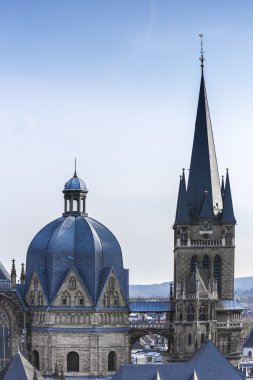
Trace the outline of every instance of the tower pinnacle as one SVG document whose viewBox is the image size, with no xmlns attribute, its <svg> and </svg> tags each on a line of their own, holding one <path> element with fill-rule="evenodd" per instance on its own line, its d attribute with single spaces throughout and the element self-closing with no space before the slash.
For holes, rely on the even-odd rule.
<svg viewBox="0 0 253 380">
<path fill-rule="evenodd" d="M 205 60 L 203 46 L 203 34 L 199 34 L 199 36 L 201 40 L 201 49 L 200 51 L 201 55 L 199 59 L 201 63 L 202 73 L 203 75 L 204 62 Z"/>
</svg>

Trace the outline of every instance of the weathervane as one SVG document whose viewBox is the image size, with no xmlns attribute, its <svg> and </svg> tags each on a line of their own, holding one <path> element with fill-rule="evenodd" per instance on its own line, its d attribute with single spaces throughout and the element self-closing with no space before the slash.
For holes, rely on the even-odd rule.
<svg viewBox="0 0 253 380">
<path fill-rule="evenodd" d="M 199 59 L 201 63 L 201 65 L 200 65 L 202 69 L 203 72 L 205 57 L 204 57 L 203 42 L 203 34 L 199 34 L 199 36 L 201 40 L 201 49 L 200 51 L 201 55 Z"/>
</svg>

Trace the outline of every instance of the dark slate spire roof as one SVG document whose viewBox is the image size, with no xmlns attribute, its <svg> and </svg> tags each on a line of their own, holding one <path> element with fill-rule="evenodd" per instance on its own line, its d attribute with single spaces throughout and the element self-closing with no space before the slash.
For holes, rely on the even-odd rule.
<svg viewBox="0 0 253 380">
<path fill-rule="evenodd" d="M 224 177 L 222 174 L 221 192 L 222 199 L 224 199 L 225 186 L 224 185 Z"/>
<path fill-rule="evenodd" d="M 209 203 L 208 194 L 207 190 L 205 193 L 205 197 L 202 204 L 199 214 L 199 218 L 212 218 L 214 216 L 212 208 L 210 204 Z"/>
<path fill-rule="evenodd" d="M 187 194 L 186 189 L 185 176 L 184 169 L 181 177 L 180 178 L 179 190 L 178 197 L 176 214 L 175 221 L 175 225 L 185 224 L 189 224 L 191 222 L 190 220 L 188 208 Z"/>
<path fill-rule="evenodd" d="M 224 224 L 236 224 L 236 220 L 234 215 L 232 198 L 230 185 L 229 176 L 228 170 L 227 170 L 225 187 L 224 194 L 224 204 L 222 217 L 221 222 Z"/>
<path fill-rule="evenodd" d="M 20 352 L 18 352 L 13 358 L 8 366 L 7 372 L 6 373 L 4 377 L 4 380 L 32 380 L 36 379 L 38 380 L 42 380 L 44 379 L 40 373 L 36 370 L 34 368 Z"/>
<path fill-rule="evenodd" d="M 203 192 L 208 191 L 207 196 L 209 204 L 217 210 L 222 208 L 222 200 L 216 155 L 210 116 L 203 72 L 203 69 L 202 72 L 196 120 L 190 168 L 189 178 L 187 191 L 188 199 L 191 210 L 191 214 L 193 218 L 197 219 L 199 211 L 204 199 L 205 193 Z"/>
</svg>

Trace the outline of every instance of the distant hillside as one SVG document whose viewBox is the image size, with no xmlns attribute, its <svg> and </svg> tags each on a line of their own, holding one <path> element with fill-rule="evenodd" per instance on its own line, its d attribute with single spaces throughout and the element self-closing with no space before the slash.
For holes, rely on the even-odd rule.
<svg viewBox="0 0 253 380">
<path fill-rule="evenodd" d="M 130 285 L 130 297 L 168 297 L 169 295 L 169 282 L 166 282 L 158 284 L 142 285 Z M 235 278 L 235 290 L 246 290 L 253 289 L 253 277 L 242 277 L 238 278 Z"/>
</svg>

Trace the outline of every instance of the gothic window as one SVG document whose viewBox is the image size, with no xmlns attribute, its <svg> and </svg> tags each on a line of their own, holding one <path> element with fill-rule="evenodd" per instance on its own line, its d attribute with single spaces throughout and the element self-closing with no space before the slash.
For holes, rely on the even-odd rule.
<svg viewBox="0 0 253 380">
<path fill-rule="evenodd" d="M 62 296 L 62 306 L 70 306 L 70 297 L 69 293 L 65 292 L 64 292 Z"/>
<path fill-rule="evenodd" d="M 248 357 L 252 357 L 252 351 L 248 351 Z"/>
<path fill-rule="evenodd" d="M 71 276 L 69 280 L 69 289 L 71 290 L 75 290 L 76 288 L 76 280 L 74 276 Z"/>
<path fill-rule="evenodd" d="M 119 296 L 118 292 L 115 292 L 114 297 L 114 306 L 118 307 L 119 305 Z"/>
<path fill-rule="evenodd" d="M 193 304 L 189 304 L 186 308 L 187 316 L 187 321 L 194 321 L 194 306 Z"/>
<path fill-rule="evenodd" d="M 109 307 L 110 306 L 110 302 L 109 293 L 107 292 L 105 292 L 103 301 L 103 305 L 106 307 Z"/>
<path fill-rule="evenodd" d="M 79 372 L 79 357 L 78 353 L 74 352 L 69 352 L 67 356 L 67 372 Z"/>
<path fill-rule="evenodd" d="M 33 350 L 32 353 L 32 362 L 35 368 L 38 370 L 40 369 L 40 365 L 39 354 L 37 350 Z"/>
<path fill-rule="evenodd" d="M 114 278 L 111 277 L 109 280 L 109 290 L 114 290 L 115 283 Z"/>
<path fill-rule="evenodd" d="M 196 267 L 198 263 L 197 257 L 195 254 L 193 257 L 192 255 L 191 262 L 191 272 L 195 272 Z"/>
<path fill-rule="evenodd" d="M 206 307 L 202 305 L 199 307 L 199 320 L 201 321 L 205 321 L 206 319 Z"/>
<path fill-rule="evenodd" d="M 221 289 L 221 259 L 219 255 L 216 255 L 214 259 L 213 270 L 213 275 L 215 280 L 216 278 L 217 284 L 217 289 L 219 293 Z"/>
<path fill-rule="evenodd" d="M 33 305 L 34 305 L 34 292 L 32 292 L 34 291 L 30 292 L 30 304 Z"/>
<path fill-rule="evenodd" d="M 232 245 L 233 231 L 233 227 L 231 226 L 225 226 L 225 232 L 224 230 L 225 240 L 225 244 L 228 245 Z"/>
<path fill-rule="evenodd" d="M 39 292 L 38 295 L 38 305 L 41 305 L 39 306 L 43 305 L 43 296 L 42 292 Z"/>
<path fill-rule="evenodd" d="M 78 306 L 84 306 L 84 297 L 82 292 L 78 291 L 76 294 L 75 299 L 75 305 Z"/>
<path fill-rule="evenodd" d="M 2 308 L 1 310 L 0 308 L 0 360 L 4 362 L 1 364 L 5 367 L 7 363 L 9 358 L 10 358 L 10 351 L 8 343 L 9 339 L 9 323 L 7 315 Z"/>
<path fill-rule="evenodd" d="M 190 334 L 188 334 L 188 345 L 191 346 L 192 342 L 192 335 Z"/>
<path fill-rule="evenodd" d="M 115 351 L 111 351 L 108 356 L 108 371 L 116 371 L 117 367 L 117 356 Z"/>
<path fill-rule="evenodd" d="M 38 288 L 38 280 L 36 276 L 34 279 L 34 289 L 37 290 Z"/>
<path fill-rule="evenodd" d="M 178 311 L 179 315 L 179 321 L 181 321 L 182 323 L 183 317 L 183 308 L 182 303 L 179 307 Z"/>
<path fill-rule="evenodd" d="M 201 335 L 201 344 L 205 343 L 205 335 L 203 332 Z"/>
<path fill-rule="evenodd" d="M 205 255 L 202 261 L 202 268 L 204 269 L 208 269 L 209 267 L 209 257 L 206 255 Z"/>
</svg>

